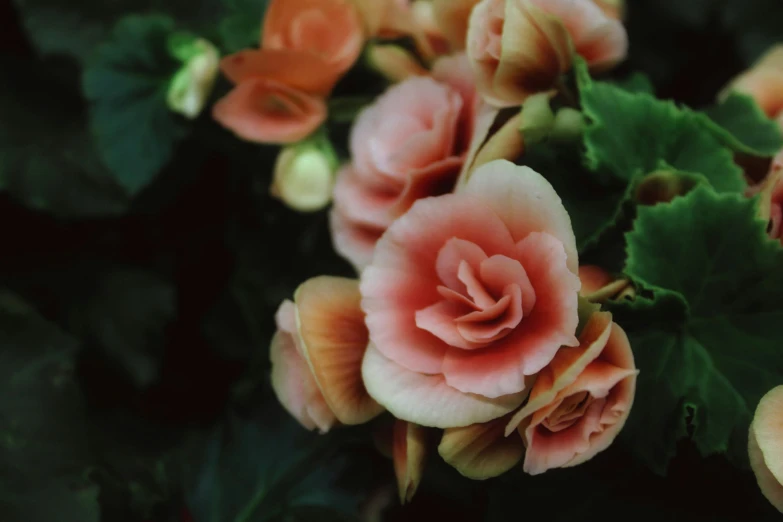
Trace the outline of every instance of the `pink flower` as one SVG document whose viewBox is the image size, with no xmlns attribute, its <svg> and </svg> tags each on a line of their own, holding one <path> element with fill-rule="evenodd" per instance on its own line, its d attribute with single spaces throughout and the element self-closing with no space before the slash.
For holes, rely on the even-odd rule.
<svg viewBox="0 0 783 522">
<path fill-rule="evenodd" d="M 724 92 L 723 97 L 732 90 L 749 95 L 755 100 L 767 116 L 777 121 L 779 125 L 783 130 L 783 45 L 777 45 L 771 49 L 750 69 L 735 79 Z"/>
<path fill-rule="evenodd" d="M 758 484 L 763 494 L 779 511 L 783 512 L 783 386 L 777 386 L 768 392 L 759 403 L 749 430 L 749 454 L 751 467 L 755 473 Z"/>
<path fill-rule="evenodd" d="M 362 274 L 361 295 L 371 342 L 363 361 L 363 375 L 369 394 L 398 418 L 424 426 L 448 428 L 489 421 L 509 413 L 524 401 L 528 379 L 548 365 L 562 345 L 576 346 L 577 298 L 579 288 L 577 250 L 569 216 L 551 185 L 535 171 L 499 159 L 479 167 L 458 193 L 419 200 L 389 227 L 377 245 L 374 259 Z"/>
<path fill-rule="evenodd" d="M 270 349 L 272 368 L 272 386 L 281 404 L 307 429 L 319 428 L 320 432 L 326 432 L 338 421 L 344 424 L 359 424 L 367 421 L 379 414 L 383 409 L 368 396 L 361 379 L 361 363 L 367 344 L 368 335 L 361 310 L 358 281 L 326 276 L 308 280 L 297 289 L 294 302 L 284 300 L 276 315 L 278 331 L 273 338 Z"/>
<path fill-rule="evenodd" d="M 605 69 L 613 66 L 626 56 L 628 43 L 625 29 L 619 21 L 610 17 L 592 0 L 483 0 L 473 9 L 469 23 L 467 53 L 476 76 L 478 90 L 489 103 L 501 107 L 520 105 L 531 94 L 552 89 L 560 75 L 572 67 L 572 50 L 584 58 L 593 70 Z"/>
<path fill-rule="evenodd" d="M 610 313 L 598 312 L 592 315 L 580 337 L 581 344 L 576 347 L 564 347 L 538 376 L 524 408 L 514 415 L 505 430 L 508 435 L 518 430 L 525 440 L 526 450 L 523 467 L 525 471 L 534 475 L 553 468 L 574 466 L 585 462 L 610 445 L 623 427 L 633 402 L 637 372 L 628 339 L 623 330 L 612 322 Z"/>
<path fill-rule="evenodd" d="M 395 219 L 405 213 L 417 199 L 450 192 L 462 166 L 473 134 L 476 98 L 466 60 L 462 56 L 441 59 L 434 67 L 433 77 L 414 77 L 392 87 L 371 107 L 362 112 L 353 127 L 350 143 L 352 161 L 338 176 L 334 194 L 335 203 L 331 217 L 332 231 L 336 250 L 360 270 L 370 262 L 376 242 Z"/>
</svg>

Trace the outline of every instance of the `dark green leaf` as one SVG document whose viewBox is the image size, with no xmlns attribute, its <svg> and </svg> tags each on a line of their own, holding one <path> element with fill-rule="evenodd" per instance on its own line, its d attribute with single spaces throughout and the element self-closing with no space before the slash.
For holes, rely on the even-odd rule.
<svg viewBox="0 0 783 522">
<path fill-rule="evenodd" d="M 226 15 L 221 23 L 220 28 L 224 48 L 229 54 L 245 49 L 259 46 L 262 22 L 269 0 L 224 0 Z"/>
<path fill-rule="evenodd" d="M 3 290 L 0 294 L 0 519 L 11 522 L 49 522 L 53 520 L 68 522 L 98 522 L 99 516 L 96 488 L 84 479 L 90 461 L 86 433 L 83 399 L 74 379 L 74 358 L 78 346 L 75 341 L 44 320 L 25 304 Z"/>
<path fill-rule="evenodd" d="M 751 155 L 769 157 L 775 155 L 783 146 L 783 137 L 777 124 L 766 116 L 755 101 L 749 96 L 738 93 L 731 93 L 722 103 L 706 111 L 706 115 L 709 119 L 706 123 L 721 141 L 736 151 Z"/>
<path fill-rule="evenodd" d="M 70 327 L 83 339 L 95 345 L 102 354 L 128 376 L 136 387 L 147 388 L 157 379 L 166 339 L 166 328 L 176 316 L 176 295 L 174 286 L 153 273 L 133 269 L 115 268 L 100 274 L 94 290 L 87 299 L 75 306 L 70 307 Z"/>
<path fill-rule="evenodd" d="M 204 0 L 197 2 L 186 0 L 80 0 L 76 2 L 69 2 L 62 0 L 13 0 L 21 15 L 21 19 L 36 49 L 43 55 L 53 54 L 70 56 L 83 63 L 93 55 L 97 46 L 109 39 L 114 25 L 124 16 L 135 13 L 150 12 L 161 12 L 172 15 L 179 21 L 198 28 L 214 22 L 220 12 L 220 0 Z"/>
<path fill-rule="evenodd" d="M 631 93 L 641 93 L 654 94 L 654 87 L 651 81 L 645 74 L 636 72 L 621 80 L 614 82 L 615 85 Z"/>
<path fill-rule="evenodd" d="M 322 436 L 309 433 L 298 425 L 276 404 L 268 403 L 258 420 L 243 421 L 236 418 L 215 432 L 208 442 L 201 469 L 194 472 L 188 492 L 188 504 L 196 522 L 251 522 L 293 520 L 321 520 L 317 518 L 301 518 L 302 514 L 323 510 L 324 514 L 342 514 L 348 521 L 356 514 L 359 487 L 350 493 L 338 486 L 347 469 L 345 457 L 336 454 L 339 444 L 334 435 Z"/>
<path fill-rule="evenodd" d="M 584 135 L 589 167 L 601 174 L 605 169 L 618 179 L 627 181 L 665 167 L 704 175 L 716 190 L 723 192 L 741 192 L 745 187 L 741 169 L 733 163 L 733 156 L 702 123 L 703 117 L 689 110 L 679 108 L 672 102 L 659 100 L 647 93 L 633 93 L 604 82 L 595 82 L 590 78 L 583 60 L 577 63 L 577 76 L 583 110 L 588 120 Z"/>
<path fill-rule="evenodd" d="M 577 242 L 577 246 L 581 252 L 594 243 L 603 232 L 615 222 L 619 215 L 621 205 L 626 197 L 626 188 L 621 184 L 601 184 L 587 173 L 582 165 L 581 152 L 577 143 L 550 143 L 535 144 L 528 148 L 523 159 L 523 163 L 546 177 L 556 190 L 570 216 Z"/>
<path fill-rule="evenodd" d="M 172 156 L 176 143 L 186 135 L 187 129 L 183 119 L 168 110 L 166 96 L 172 75 L 177 71 L 179 64 L 168 54 L 167 39 L 174 30 L 173 20 L 162 16 L 131 16 L 122 20 L 114 30 L 112 40 L 101 46 L 83 77 L 84 95 L 90 100 L 92 129 L 105 161 L 115 175 L 117 181 L 133 196 L 150 183 Z"/>
<path fill-rule="evenodd" d="M 125 210 L 127 203 L 126 196 L 99 159 L 88 131 L 82 102 L 44 74 L 47 64 L 25 64 L 7 59 L 0 62 L 7 74 L 0 75 L 0 187 L 28 207 L 65 217 L 77 217 L 118 214 Z"/>
<path fill-rule="evenodd" d="M 693 439 L 702 454 L 726 452 L 735 463 L 744 464 L 747 459 L 746 433 L 750 419 L 761 396 L 783 380 L 783 333 L 778 326 L 783 317 L 783 247 L 766 237 L 766 223 L 757 217 L 757 202 L 737 195 L 719 195 L 702 186 L 668 204 L 640 208 L 633 232 L 628 234 L 628 258 L 625 273 L 657 294 L 655 302 L 638 304 L 644 313 L 668 313 L 673 310 L 671 294 L 687 304 L 687 319 L 680 312 L 661 321 L 645 319 L 641 328 L 632 328 L 632 346 L 639 357 L 641 405 L 651 400 L 647 407 L 635 405 L 632 424 L 649 435 L 634 441 L 637 452 L 643 454 L 648 462 L 665 468 L 665 458 L 673 453 L 672 427 L 676 436 L 682 435 L 683 417 L 688 409 L 692 414 Z M 661 437 L 662 448 L 648 444 L 653 436 Z M 641 390 L 649 381 L 646 399 Z M 652 389 L 663 386 L 662 394 Z"/>
</svg>

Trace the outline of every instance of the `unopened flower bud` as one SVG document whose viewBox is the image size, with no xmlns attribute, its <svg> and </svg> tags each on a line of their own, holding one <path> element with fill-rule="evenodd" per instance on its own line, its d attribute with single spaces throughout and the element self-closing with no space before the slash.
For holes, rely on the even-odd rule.
<svg viewBox="0 0 783 522">
<path fill-rule="evenodd" d="M 183 62 L 183 66 L 175 74 L 170 83 L 167 98 L 168 107 L 174 112 L 181 114 L 187 118 L 194 119 L 201 113 L 212 91 L 219 69 L 219 53 L 216 47 L 207 40 L 199 38 L 193 38 L 189 43 L 185 41 L 185 37 L 179 35 L 170 42 L 170 50 L 173 56 Z"/>
<path fill-rule="evenodd" d="M 547 93 L 540 93 L 529 96 L 522 105 L 521 125 L 520 130 L 523 134 L 525 143 L 530 144 L 542 141 L 548 138 L 555 122 L 555 117 L 550 105 L 551 94 Z"/>
<path fill-rule="evenodd" d="M 672 201 L 675 197 L 687 194 L 693 188 L 700 182 L 698 175 L 681 172 L 662 170 L 651 173 L 645 176 L 636 187 L 635 194 L 636 199 L 639 204 L 650 206 L 660 203 L 666 203 Z"/>
<path fill-rule="evenodd" d="M 320 147 L 313 143 L 308 142 L 286 147 L 279 154 L 275 165 L 273 183 L 270 190 L 272 195 L 282 201 L 292 209 L 302 212 L 314 212 L 327 206 L 331 201 L 336 168 L 336 160 L 332 151 Z"/>
</svg>

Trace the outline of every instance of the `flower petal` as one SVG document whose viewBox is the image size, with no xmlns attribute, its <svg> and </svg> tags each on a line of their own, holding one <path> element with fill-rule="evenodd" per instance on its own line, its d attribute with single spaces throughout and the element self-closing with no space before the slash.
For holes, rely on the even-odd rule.
<svg viewBox="0 0 783 522">
<path fill-rule="evenodd" d="M 441 375 L 425 375 L 410 371 L 385 357 L 371 344 L 365 354 L 362 370 L 364 381 L 371 396 L 390 411 L 395 417 L 424 426 L 443 428 L 457 427 L 484 422 L 503 416 L 518 407 L 525 399 L 524 393 L 500 397 L 493 399 L 470 394 L 465 394 L 447 385 Z"/>
<path fill-rule="evenodd" d="M 753 421 L 753 428 L 758 445 L 763 455 L 764 461 L 771 474 L 776 478 L 778 482 L 783 482 L 783 386 L 775 387 L 763 397 L 757 406 Z"/>
<path fill-rule="evenodd" d="M 326 118 L 326 106 L 323 100 L 292 89 L 290 87 L 263 79 L 254 79 L 243 82 L 213 106 L 213 116 L 220 124 L 234 132 L 239 137 L 252 142 L 285 144 L 300 141 L 312 133 Z"/>
<path fill-rule="evenodd" d="M 326 402 L 340 422 L 349 425 L 364 423 L 382 412 L 383 408 L 369 396 L 362 381 L 361 370 L 362 361 L 368 342 L 368 336 L 360 303 L 361 297 L 358 290 L 358 281 L 344 278 L 322 276 L 308 280 L 297 289 L 296 296 L 298 329 L 302 340 L 303 352 Z"/>
<path fill-rule="evenodd" d="M 776 509 L 783 513 L 783 486 L 771 472 L 767 466 L 764 456 L 758 442 L 754 424 L 751 424 L 749 432 L 749 455 L 751 467 L 756 477 L 757 482 L 762 493 Z"/>
<path fill-rule="evenodd" d="M 307 93 L 324 95 L 330 92 L 338 78 L 331 67 L 321 58 L 313 54 L 281 49 L 262 49 L 241 51 L 223 58 L 220 65 L 223 73 L 232 83 L 239 84 L 255 79 L 263 79 L 280 83 L 294 90 L 300 90 Z"/>
<path fill-rule="evenodd" d="M 570 218 L 555 190 L 545 178 L 528 167 L 518 166 L 506 160 L 496 160 L 479 167 L 474 171 L 462 192 L 480 198 L 496 212 L 507 226 L 515 241 L 520 241 L 533 232 L 545 232 L 560 240 L 566 250 L 568 267 L 574 274 L 578 274 L 578 256 L 574 234 Z"/>
<path fill-rule="evenodd" d="M 336 420 L 334 415 L 329 408 L 319 390 L 305 360 L 297 350 L 294 340 L 291 335 L 285 332 L 279 331 L 274 335 L 270 346 L 271 376 L 272 387 L 281 405 L 306 429 L 311 430 L 317 427 L 323 433 L 327 432 L 334 424 Z"/>
<path fill-rule="evenodd" d="M 395 221 L 376 245 L 373 261 L 362 273 L 361 291 L 363 296 L 362 306 L 367 315 L 366 321 L 373 344 L 387 357 L 411 370 L 431 374 L 439 373 L 446 348 L 445 344 L 431 334 L 416 327 L 415 313 L 443 299 L 437 289 L 440 284 L 436 264 L 439 251 L 454 236 L 474 243 L 486 252 L 513 254 L 512 240 L 505 225 L 486 205 L 468 196 L 451 194 L 417 201 L 411 210 Z"/>
<path fill-rule="evenodd" d="M 392 446 L 394 468 L 398 484 L 399 497 L 402 504 L 410 502 L 415 494 L 422 477 L 428 450 L 427 446 L 428 432 L 427 428 L 401 420 L 396 420 L 393 429 L 393 448 Z"/>
<path fill-rule="evenodd" d="M 532 233 L 519 243 L 516 258 L 522 264 L 535 291 L 536 302 L 529 316 L 525 317 L 509 335 L 484 349 L 469 351 L 453 349 L 448 351 L 443 360 L 442 371 L 449 385 L 467 393 L 475 393 L 490 397 L 495 397 L 519 392 L 525 389 L 525 377 L 536 374 L 549 364 L 562 345 L 572 346 L 579 343 L 574 335 L 578 324 L 578 298 L 579 280 L 566 266 L 566 254 L 559 240 L 547 233 Z"/>
<path fill-rule="evenodd" d="M 446 429 L 437 450 L 445 461 L 459 471 L 462 475 L 475 480 L 482 480 L 499 476 L 517 465 L 522 459 L 525 449 L 523 439 L 516 433 L 508 437 L 504 437 L 504 426 L 508 420 L 508 416 L 484 423 L 463 427 Z"/>
<path fill-rule="evenodd" d="M 507 425 L 505 432 L 507 436 L 519 427 L 520 423 L 527 417 L 554 401 L 560 391 L 571 385 L 591 362 L 599 356 L 610 338 L 612 322 L 611 314 L 604 312 L 596 312 L 591 317 L 581 333 L 579 347 L 562 347 L 549 366 L 540 373 L 531 391 L 528 403 L 514 415 Z"/>
</svg>

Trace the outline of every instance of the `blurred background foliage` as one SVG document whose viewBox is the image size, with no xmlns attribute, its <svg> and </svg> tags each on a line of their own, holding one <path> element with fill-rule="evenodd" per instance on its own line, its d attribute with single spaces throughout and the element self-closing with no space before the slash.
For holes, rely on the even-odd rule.
<svg viewBox="0 0 783 522">
<path fill-rule="evenodd" d="M 3 248 L 0 263 L 0 518 L 4 522 L 178 521 L 215 522 L 449 519 L 491 522 L 545 513 L 552 520 L 633 518 L 637 520 L 762 520 L 775 515 L 757 490 L 752 473 L 733 469 L 721 456 L 702 459 L 686 440 L 664 480 L 634 462 L 620 443 L 585 466 L 532 478 L 517 472 L 483 483 L 468 482 L 434 458 L 417 497 L 405 508 L 395 505 L 392 465 L 374 450 L 367 429 L 341 430 L 325 438 L 306 433 L 280 410 L 268 386 L 268 348 L 276 306 L 306 278 L 320 274 L 351 275 L 350 267 L 332 252 L 326 213 L 296 214 L 268 195 L 276 148 L 240 142 L 213 122 L 208 112 L 191 122 L 167 111 L 164 91 L 177 66 L 166 53 L 165 39 L 172 31 L 187 30 L 214 42 L 224 55 L 257 43 L 265 0 L 0 0 L 0 218 Z M 649 76 L 657 94 L 698 108 L 711 104 L 719 90 L 772 44 L 783 41 L 783 3 L 778 0 L 628 0 L 629 59 L 615 74 L 619 79 L 636 70 Z M 339 99 L 382 92 L 384 83 L 360 65 L 336 88 Z M 349 124 L 336 111 L 331 136 L 344 155 Z M 221 80 L 212 98 L 217 99 L 229 86 Z"/>
</svg>

